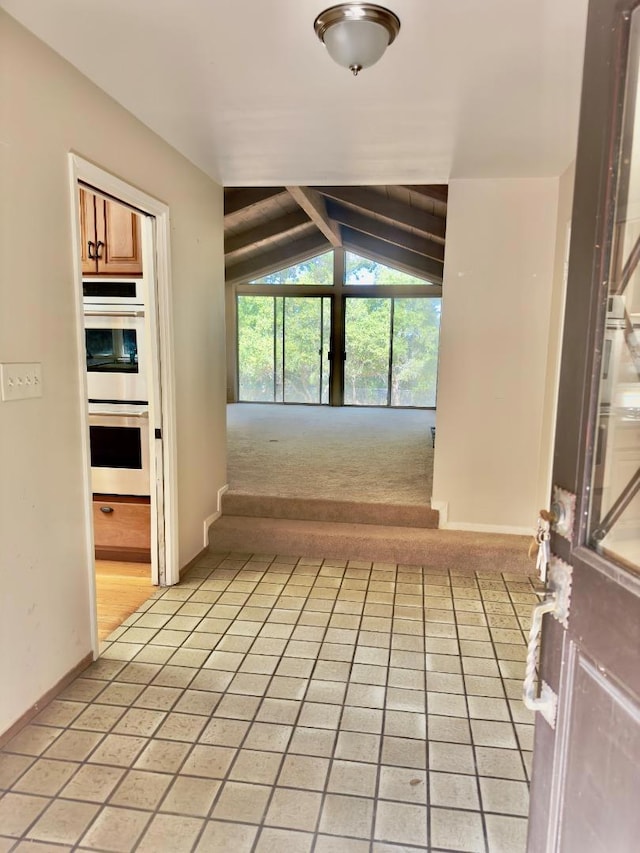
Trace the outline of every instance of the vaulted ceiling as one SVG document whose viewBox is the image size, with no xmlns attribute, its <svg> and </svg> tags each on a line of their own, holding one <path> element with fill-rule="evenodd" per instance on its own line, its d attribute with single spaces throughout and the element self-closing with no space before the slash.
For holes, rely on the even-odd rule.
<svg viewBox="0 0 640 853">
<path fill-rule="evenodd" d="M 335 247 L 340 247 L 438 284 L 442 282 L 448 192 L 446 185 L 358 186 L 227 188 L 225 192 L 225 267 L 227 284 L 242 283 L 282 269 Z"/>
</svg>

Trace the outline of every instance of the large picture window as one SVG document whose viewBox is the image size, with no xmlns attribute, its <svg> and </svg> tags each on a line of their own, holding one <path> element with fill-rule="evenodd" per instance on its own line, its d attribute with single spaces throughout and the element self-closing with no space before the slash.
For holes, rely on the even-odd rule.
<svg viewBox="0 0 640 853">
<path fill-rule="evenodd" d="M 342 252 L 341 257 L 330 251 L 237 287 L 236 305 L 237 351 L 237 400 L 244 402 L 297 403 L 329 405 L 404 407 L 435 407 L 441 306 L 440 288 L 424 279 L 351 252 Z"/>
</svg>

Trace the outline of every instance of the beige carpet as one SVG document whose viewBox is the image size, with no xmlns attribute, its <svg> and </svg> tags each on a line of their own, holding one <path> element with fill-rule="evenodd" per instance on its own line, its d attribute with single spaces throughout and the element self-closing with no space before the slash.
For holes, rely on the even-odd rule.
<svg viewBox="0 0 640 853">
<path fill-rule="evenodd" d="M 228 474 L 230 493 L 253 495 L 428 506 L 432 489 L 433 453 L 430 428 L 435 424 L 435 411 L 320 407 L 259 404 L 230 404 L 228 408 Z"/>
</svg>

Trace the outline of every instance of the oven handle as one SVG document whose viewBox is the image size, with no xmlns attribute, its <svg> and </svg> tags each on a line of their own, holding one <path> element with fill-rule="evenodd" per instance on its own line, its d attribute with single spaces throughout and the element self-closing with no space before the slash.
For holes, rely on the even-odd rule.
<svg viewBox="0 0 640 853">
<path fill-rule="evenodd" d="M 85 316 L 98 317 L 102 316 L 111 317 L 144 317 L 144 310 L 109 309 L 111 308 L 92 309 L 84 308 L 84 312 Z"/>
<path fill-rule="evenodd" d="M 148 409 L 140 411 L 129 411 L 125 410 L 113 411 L 101 411 L 97 412 L 90 409 L 89 414 L 90 417 L 130 417 L 147 418 L 149 417 L 149 413 Z"/>
</svg>

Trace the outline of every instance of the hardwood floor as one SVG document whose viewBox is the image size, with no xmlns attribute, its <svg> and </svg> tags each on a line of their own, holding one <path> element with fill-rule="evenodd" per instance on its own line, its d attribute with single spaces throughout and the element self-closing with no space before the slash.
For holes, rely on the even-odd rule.
<svg viewBox="0 0 640 853">
<path fill-rule="evenodd" d="M 103 640 L 143 603 L 155 589 L 150 580 L 151 568 L 150 564 L 95 560 L 99 640 Z"/>
</svg>

